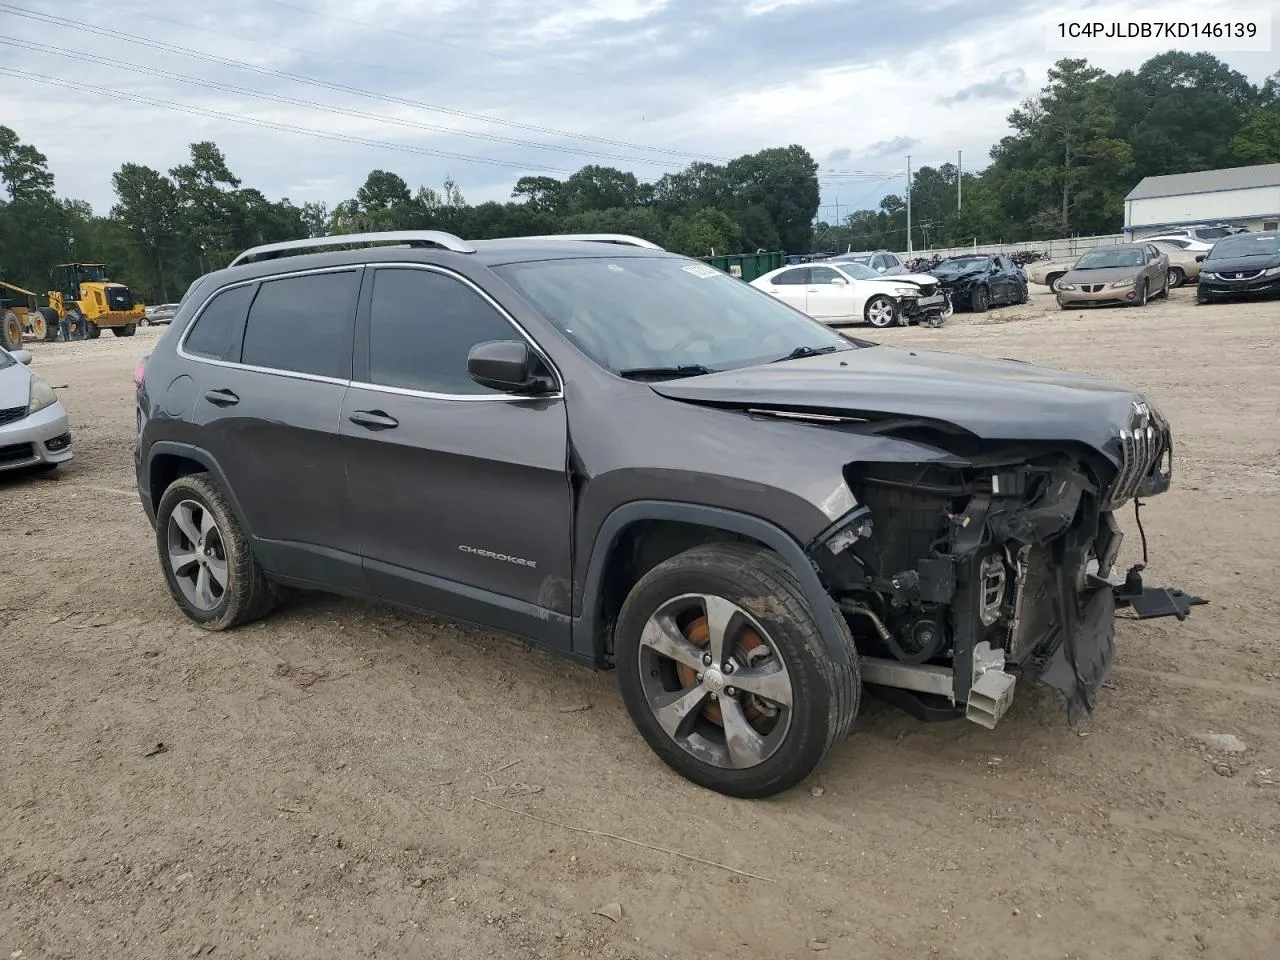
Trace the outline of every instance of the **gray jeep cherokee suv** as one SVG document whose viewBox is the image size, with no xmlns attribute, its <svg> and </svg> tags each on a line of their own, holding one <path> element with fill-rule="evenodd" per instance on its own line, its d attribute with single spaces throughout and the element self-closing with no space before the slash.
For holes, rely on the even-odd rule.
<svg viewBox="0 0 1280 960">
<path fill-rule="evenodd" d="M 508 632 L 589 664 L 617 669 L 623 700 L 642 735 L 665 762 L 692 781 L 733 796 L 762 797 L 796 785 L 850 730 L 865 686 L 926 718 L 966 716 L 990 728 L 1007 709 L 1016 680 L 1041 678 L 1066 695 L 1071 717 L 1090 708 L 1113 659 L 1115 607 L 1144 592 L 1117 585 L 1118 507 L 1168 488 L 1171 465 L 1170 429 L 1154 405 L 1128 386 L 1010 361 L 978 359 L 851 341 L 743 282 L 630 237 L 577 236 L 468 242 L 441 232 L 336 237 L 256 248 L 194 283 L 137 377 L 137 480 L 168 586 L 184 614 L 207 629 L 231 629 L 268 613 L 281 586 L 324 590 L 429 611 Z"/>
</svg>

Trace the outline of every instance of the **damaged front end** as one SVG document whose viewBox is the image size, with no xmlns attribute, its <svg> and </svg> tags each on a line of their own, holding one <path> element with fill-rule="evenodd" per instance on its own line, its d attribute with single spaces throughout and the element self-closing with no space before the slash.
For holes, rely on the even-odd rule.
<svg viewBox="0 0 1280 960">
<path fill-rule="evenodd" d="M 848 464 L 845 480 L 859 503 L 812 544 L 811 554 L 850 625 L 862 657 L 863 680 L 871 690 L 925 719 L 967 718 L 989 728 L 996 725 L 1010 705 L 1017 681 L 1039 679 L 1064 694 L 1072 724 L 1092 709 L 1115 656 L 1115 610 L 1131 604 L 1140 616 L 1168 613 L 1182 617 L 1198 598 L 1143 587 L 1140 564 L 1121 577 L 1114 569 L 1123 537 L 1115 511 L 1168 489 L 1172 465 L 1169 427 L 1155 410 L 1136 402 L 1130 419 L 1106 454 L 1028 444 L 972 444 L 948 464 Z"/>
</svg>

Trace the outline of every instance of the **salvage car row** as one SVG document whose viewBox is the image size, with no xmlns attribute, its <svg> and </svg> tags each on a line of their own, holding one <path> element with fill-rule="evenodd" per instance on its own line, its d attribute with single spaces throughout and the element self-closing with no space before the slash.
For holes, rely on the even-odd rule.
<svg viewBox="0 0 1280 960">
<path fill-rule="evenodd" d="M 1280 295 L 1280 231 L 1251 232 L 1241 231 L 1210 241 L 1174 234 L 1149 238 L 1137 243 L 1095 248 L 1071 263 L 1043 263 L 1034 265 L 1028 275 L 1031 281 L 1049 286 L 1063 309 L 1100 305 L 1144 305 L 1149 298 L 1167 295 L 1167 290 L 1195 280 L 1197 303 Z"/>
</svg>

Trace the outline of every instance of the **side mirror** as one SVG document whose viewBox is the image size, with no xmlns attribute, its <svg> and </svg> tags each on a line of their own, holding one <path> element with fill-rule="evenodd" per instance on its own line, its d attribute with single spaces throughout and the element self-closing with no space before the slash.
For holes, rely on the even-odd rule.
<svg viewBox="0 0 1280 960">
<path fill-rule="evenodd" d="M 848 285 L 848 281 L 843 278 L 834 278 L 828 282 L 832 285 L 843 286 Z"/>
<path fill-rule="evenodd" d="M 525 342 L 516 340 L 478 342 L 468 353 L 468 372 L 472 379 L 481 385 L 501 391 L 532 394 L 550 391 L 553 386 L 550 378 L 535 372 L 538 361 Z"/>
<path fill-rule="evenodd" d="M 11 356 L 20 363 L 28 366 L 32 360 L 32 354 L 28 351 L 24 349 L 20 349 L 11 351 Z"/>
</svg>

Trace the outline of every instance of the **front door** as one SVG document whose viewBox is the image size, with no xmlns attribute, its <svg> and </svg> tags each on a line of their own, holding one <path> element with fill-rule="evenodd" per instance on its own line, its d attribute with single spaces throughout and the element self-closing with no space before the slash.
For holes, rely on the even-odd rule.
<svg viewBox="0 0 1280 960">
<path fill-rule="evenodd" d="M 810 316 L 828 323 L 851 323 L 862 318 L 855 315 L 853 288 L 844 276 L 830 267 L 816 266 L 810 268 L 810 281 L 807 287 L 807 301 L 806 311 Z"/>
<path fill-rule="evenodd" d="M 436 268 L 408 265 L 374 269 L 358 314 L 354 381 L 343 403 L 340 428 L 345 438 L 352 521 L 360 529 L 366 576 L 375 591 L 386 599 L 520 634 L 556 647 L 569 647 L 572 522 L 566 409 L 560 392 L 549 398 L 520 397 L 480 386 L 467 375 L 467 357 L 471 346 L 484 341 L 525 339 L 494 302 L 463 278 Z"/>
<path fill-rule="evenodd" d="M 350 381 L 355 312 L 361 281 L 362 267 L 297 275 L 229 288 L 214 296 L 201 312 L 182 344 L 183 353 L 199 362 L 187 388 L 203 446 L 215 460 L 255 539 L 255 551 L 267 571 L 284 573 L 318 586 L 363 592 L 364 577 L 347 511 L 347 483 L 339 424 L 343 399 Z"/>
</svg>

